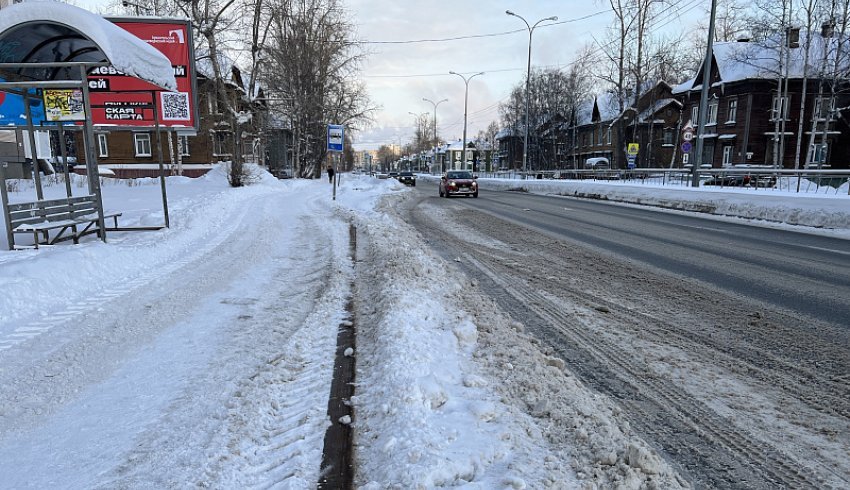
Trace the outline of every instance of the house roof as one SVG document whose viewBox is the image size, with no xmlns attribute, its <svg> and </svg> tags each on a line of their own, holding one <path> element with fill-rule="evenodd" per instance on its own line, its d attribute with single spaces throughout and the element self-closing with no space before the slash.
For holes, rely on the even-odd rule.
<svg viewBox="0 0 850 490">
<path fill-rule="evenodd" d="M 579 126 L 592 123 L 594 104 L 597 104 L 600 114 L 600 121 L 608 121 L 614 119 L 619 113 L 619 108 L 615 94 L 607 92 L 597 95 L 594 99 L 589 99 L 580 104 L 576 116 L 576 124 Z"/>
<path fill-rule="evenodd" d="M 721 42 L 713 45 L 713 57 L 719 73 L 721 83 L 728 83 L 752 79 L 776 79 L 780 70 L 781 36 L 758 42 Z M 788 73 L 790 78 L 802 78 L 805 72 L 812 74 L 817 72 L 825 51 L 834 57 L 838 40 L 837 38 L 825 38 L 816 32 L 801 32 L 799 47 L 790 49 L 789 56 Z M 677 94 L 701 88 L 702 69 L 695 78 L 674 87 L 673 93 Z M 805 70 L 805 45 L 810 42 L 808 70 Z M 845 56 L 844 65 L 850 65 Z"/>
<path fill-rule="evenodd" d="M 682 103 L 673 98 L 664 98 L 656 101 L 638 115 L 638 121 L 643 122 L 647 121 L 660 111 L 669 105 L 673 105 L 677 107 L 677 109 L 682 107 Z"/>
</svg>

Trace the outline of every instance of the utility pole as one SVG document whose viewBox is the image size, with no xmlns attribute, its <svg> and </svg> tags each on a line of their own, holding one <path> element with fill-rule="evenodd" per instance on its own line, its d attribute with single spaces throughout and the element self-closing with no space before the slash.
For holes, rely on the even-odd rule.
<svg viewBox="0 0 850 490">
<path fill-rule="evenodd" d="M 702 161 L 703 154 L 705 126 L 708 112 L 707 108 L 712 54 L 713 48 L 713 41 L 715 26 L 715 20 L 717 0 L 712 0 L 706 52 L 703 65 L 703 75 L 701 91 L 700 104 L 698 110 L 698 124 L 697 133 L 696 152 L 692 170 L 692 187 L 699 187 L 699 168 Z"/>
</svg>

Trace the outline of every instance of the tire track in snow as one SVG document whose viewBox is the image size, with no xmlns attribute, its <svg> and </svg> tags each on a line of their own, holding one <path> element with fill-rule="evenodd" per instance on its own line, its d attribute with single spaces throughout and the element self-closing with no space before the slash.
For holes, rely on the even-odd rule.
<svg viewBox="0 0 850 490">
<path fill-rule="evenodd" d="M 611 367 L 610 371 L 631 387 L 636 396 L 634 401 L 621 399 L 634 413 L 641 414 L 647 411 L 642 406 L 648 403 L 655 410 L 666 412 L 664 417 L 674 429 L 663 431 L 672 434 L 682 431 L 705 441 L 698 449 L 702 462 L 747 462 L 747 465 L 730 465 L 722 471 L 708 469 L 711 480 L 704 483 L 714 486 L 735 486 L 744 481 L 751 485 L 758 480 L 748 475 L 750 469 L 762 474 L 763 481 L 778 482 L 796 488 L 819 489 L 820 483 L 779 450 L 766 444 L 735 428 L 717 414 L 645 368 L 625 361 L 631 354 L 599 341 L 577 321 L 571 308 L 556 304 L 551 298 L 528 286 L 524 279 L 516 276 L 506 279 L 472 256 L 465 254 L 464 260 L 480 270 L 522 304 L 533 304 L 535 313 L 542 317 L 557 336 L 591 354 L 596 361 Z M 668 438 L 665 450 L 685 453 L 693 446 L 678 444 Z M 732 452 L 734 456 L 725 456 L 723 452 Z M 646 413 L 647 418 L 655 417 Z"/>
<path fill-rule="evenodd" d="M 168 427 L 189 427 L 180 434 L 185 440 L 161 430 L 151 430 L 140 436 L 136 449 L 125 457 L 126 462 L 115 471 L 104 488 L 175 482 L 185 486 L 233 488 L 309 487 L 317 482 L 324 430 L 328 422 L 326 413 L 337 327 L 344 314 L 344 301 L 350 294 L 349 286 L 352 266 L 344 255 L 338 257 L 339 244 L 347 238 L 347 224 L 332 217 L 321 203 L 312 203 L 316 216 L 305 217 L 295 229 L 288 229 L 290 255 L 271 268 L 264 293 L 251 303 L 232 298 L 232 303 L 240 306 L 240 326 L 234 330 L 231 344 L 216 363 L 226 366 L 244 364 L 246 355 L 258 358 L 251 370 L 234 373 L 224 386 L 214 380 L 203 382 L 185 396 L 193 399 L 213 390 L 220 392 L 214 400 L 198 402 L 227 407 L 206 421 L 199 421 L 195 413 L 180 402 L 170 408 L 163 423 Z M 202 460 L 185 456 L 191 446 L 206 447 Z M 181 462 L 166 468 L 162 467 L 163 454 L 167 460 Z M 274 243 L 270 240 L 269 251 L 274 254 Z M 299 259 L 310 255 L 309 262 Z"/>
<path fill-rule="evenodd" d="M 675 383 L 660 377 L 647 366 L 640 367 L 644 359 L 629 359 L 640 347 L 621 348 L 616 345 L 632 338 L 649 338 L 663 345 L 679 346 L 706 362 L 728 367 L 727 358 L 741 355 L 741 359 L 730 365 L 740 370 L 743 379 L 752 376 L 769 386 L 772 380 L 781 380 L 782 389 L 789 380 L 806 381 L 811 373 L 807 368 L 773 360 L 768 353 L 752 367 L 761 367 L 754 373 L 746 372 L 755 354 L 723 348 L 721 336 L 713 342 L 704 342 L 699 331 L 690 336 L 689 324 L 682 316 L 685 312 L 659 311 L 660 315 L 673 314 L 678 316 L 680 335 L 667 334 L 676 330 L 670 323 L 632 308 L 630 295 L 614 295 L 635 271 L 604 272 L 603 267 L 615 266 L 584 250 L 535 233 L 495 223 L 497 218 L 476 214 L 466 225 L 454 224 L 428 213 L 417 214 L 414 219 L 430 232 L 445 240 L 439 243 L 466 257 L 460 263 L 475 275 L 483 275 L 491 293 L 518 318 L 529 319 L 588 383 L 612 395 L 635 416 L 628 417 L 652 438 L 673 450 L 667 454 L 675 461 L 684 462 L 703 484 L 753 488 L 769 488 L 785 484 L 798 488 L 821 488 L 842 477 L 820 462 L 812 462 L 796 448 L 790 449 L 758 433 L 698 402 L 693 394 L 677 389 Z M 795 386 L 789 389 L 807 403 L 814 387 Z M 667 405 L 679 414 L 672 424 L 657 414 L 663 414 Z M 475 256 L 468 253 L 467 242 L 475 243 Z M 604 280 L 592 281 L 596 272 L 606 275 Z M 605 329 L 596 328 L 593 322 L 606 322 Z M 828 408 L 816 402 L 811 408 L 820 409 Z M 636 296 L 633 303 L 640 304 L 645 298 Z M 530 320 L 531 316 L 539 316 L 544 322 Z M 654 404 L 660 404 L 653 412 L 647 409 Z M 599 337 L 607 329 L 611 337 Z M 837 377 L 831 383 L 844 386 Z M 835 399 L 841 408 L 847 401 Z M 695 434 L 698 438 L 689 440 L 687 434 Z M 697 444 L 699 439 L 715 442 Z M 722 457 L 723 451 L 735 456 Z M 605 299 L 617 297 L 617 302 Z M 439 220 L 440 226 L 430 225 Z"/>
</svg>

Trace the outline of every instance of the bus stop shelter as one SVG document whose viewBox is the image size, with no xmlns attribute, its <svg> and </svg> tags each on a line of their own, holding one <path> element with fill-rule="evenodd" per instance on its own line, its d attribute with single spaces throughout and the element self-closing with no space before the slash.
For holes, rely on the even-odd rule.
<svg viewBox="0 0 850 490">
<path fill-rule="evenodd" d="M 77 115 L 64 120 L 73 122 L 73 128 L 83 130 L 89 193 L 96 198 L 101 238 L 105 240 L 102 197 L 100 191 L 92 114 L 89 95 L 88 74 L 94 68 L 108 66 L 126 75 L 138 78 L 163 89 L 173 91 L 177 86 L 172 65 L 168 58 L 150 45 L 104 18 L 80 8 L 57 2 L 26 2 L 4 8 L 0 21 L 0 92 L 22 99 L 24 111 L 20 125 L 27 128 L 31 157 L 38 201 L 43 199 L 34 133 L 36 125 L 32 111 L 33 101 L 43 102 L 44 90 L 68 90 L 82 95 L 76 99 L 78 107 L 69 110 Z M 56 126 L 62 132 L 62 116 L 48 122 L 46 111 L 39 126 Z M 4 212 L 8 234 L 12 235 L 8 206 L 4 199 Z M 14 239 L 10 235 L 8 244 L 12 247 Z M 70 187 L 66 185 L 69 200 L 71 196 Z M 165 194 L 163 181 L 163 201 L 165 206 Z"/>
</svg>

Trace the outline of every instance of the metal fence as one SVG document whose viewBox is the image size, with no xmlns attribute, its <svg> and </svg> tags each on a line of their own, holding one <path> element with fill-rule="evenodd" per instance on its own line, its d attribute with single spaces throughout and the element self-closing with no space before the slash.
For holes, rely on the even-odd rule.
<svg viewBox="0 0 850 490">
<path fill-rule="evenodd" d="M 714 188 L 744 189 L 764 192 L 776 191 L 800 193 L 814 193 L 836 195 L 843 194 L 850 195 L 850 170 L 784 169 L 749 167 L 699 169 L 699 185 Z M 661 186 L 688 187 L 692 185 L 693 173 L 688 169 L 642 168 L 631 170 L 601 169 L 587 169 L 529 172 L 524 173 L 520 171 L 484 172 L 477 173 L 481 177 L 516 179 L 542 179 L 603 181 L 611 183 L 637 184 Z"/>
</svg>

